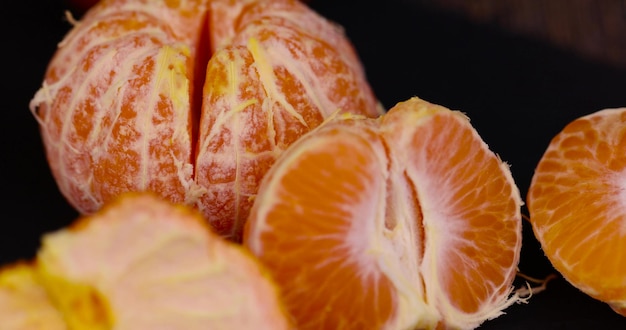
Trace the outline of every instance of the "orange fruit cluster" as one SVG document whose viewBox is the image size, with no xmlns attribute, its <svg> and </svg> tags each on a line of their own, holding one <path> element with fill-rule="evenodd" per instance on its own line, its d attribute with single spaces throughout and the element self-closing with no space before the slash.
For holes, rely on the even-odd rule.
<svg viewBox="0 0 626 330">
<path fill-rule="evenodd" d="M 363 329 L 474 328 L 522 299 L 513 287 L 522 244 L 521 197 L 507 164 L 491 151 L 464 114 L 413 97 L 384 112 L 371 90 L 358 57 L 341 28 L 296 0 L 101 0 L 83 15 L 61 43 L 30 106 L 40 126 L 48 162 L 62 194 L 78 211 L 89 216 L 68 229 L 45 236 L 36 263 L 15 265 L 0 271 L 0 311 L 9 311 L 16 327 L 37 328 L 39 324 L 75 328 L 110 328 L 113 324 L 132 329 L 203 328 L 209 324 L 231 328 Z M 553 266 L 575 286 L 626 316 L 626 264 L 621 260 L 625 242 L 626 109 L 608 109 L 575 120 L 554 138 L 537 166 L 527 198 L 532 228 Z"/>
</svg>

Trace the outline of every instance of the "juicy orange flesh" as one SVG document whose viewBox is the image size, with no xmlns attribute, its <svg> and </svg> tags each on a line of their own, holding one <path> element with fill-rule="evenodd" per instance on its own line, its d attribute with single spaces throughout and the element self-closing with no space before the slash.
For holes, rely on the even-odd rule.
<svg viewBox="0 0 626 330">
<path fill-rule="evenodd" d="M 612 113 L 604 112 L 605 116 L 590 116 L 573 121 L 554 138 L 537 166 L 529 192 L 528 204 L 533 228 L 546 254 L 557 269 L 571 282 L 590 295 L 603 300 L 624 300 L 626 296 L 626 254 L 622 253 L 626 248 L 626 210 L 624 204 L 626 181 L 626 128 L 626 111 Z"/>
<path fill-rule="evenodd" d="M 262 231 L 258 240 L 263 243 L 259 256 L 268 267 L 281 285 L 286 305 L 298 321 L 298 328 L 339 328 L 347 326 L 364 329 L 379 328 L 394 316 L 396 300 L 393 285 L 375 265 L 375 255 L 368 261 L 366 251 L 355 251 L 355 246 L 368 247 L 367 236 L 354 233 L 365 227 L 374 215 L 376 188 L 380 168 L 371 149 L 364 140 L 347 141 L 343 136 L 336 136 L 319 148 L 313 147 L 297 157 L 280 179 L 281 183 L 268 214 L 264 216 L 270 229 Z M 257 215 L 253 212 L 250 222 L 254 224 Z M 351 234 L 361 242 L 350 242 Z"/>
<path fill-rule="evenodd" d="M 460 121 L 450 119 L 451 113 L 435 114 L 431 122 L 416 129 L 414 134 L 411 161 L 415 169 L 424 169 L 427 175 L 413 179 L 419 188 L 424 187 L 421 204 L 423 208 L 435 209 L 433 219 L 424 214 L 425 226 L 434 228 L 442 237 L 438 241 L 443 242 L 441 246 L 428 245 L 430 230 L 426 231 L 427 246 L 434 250 L 437 273 L 449 301 L 462 311 L 470 313 L 478 311 L 484 304 L 491 303 L 491 299 L 505 294 L 512 277 L 517 261 L 516 250 L 519 245 L 519 223 L 515 217 L 518 209 L 512 197 L 511 186 L 502 173 L 499 159 L 481 145 L 482 141 L 467 125 L 461 125 Z"/>
<path fill-rule="evenodd" d="M 378 120 L 340 116 L 299 140 L 282 156 L 265 177 L 248 221 L 243 242 L 266 264 L 281 285 L 286 303 L 300 328 L 337 328 L 351 320 L 368 328 L 411 326 L 411 311 L 424 313 L 423 325 L 439 320 L 453 326 L 466 323 L 468 319 L 493 316 L 512 300 L 508 299 L 518 260 L 521 243 L 521 199 L 508 169 L 487 146 L 461 113 L 439 109 L 420 100 L 413 99 L 396 106 Z M 405 303 L 412 303 L 421 298 L 432 310 L 426 311 L 414 305 L 407 309 Z M 403 244 L 401 252 L 385 243 Z M 350 301 L 349 308 L 340 305 L 344 298 Z M 367 301 L 372 294 L 381 305 Z M 408 281 L 415 291 L 405 289 Z M 400 269 L 386 267 L 392 264 L 397 265 Z"/>
</svg>

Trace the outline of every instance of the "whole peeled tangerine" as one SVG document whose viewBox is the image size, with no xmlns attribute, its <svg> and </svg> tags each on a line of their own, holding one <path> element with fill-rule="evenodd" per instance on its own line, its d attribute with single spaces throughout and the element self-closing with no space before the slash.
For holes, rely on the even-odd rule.
<svg viewBox="0 0 626 330">
<path fill-rule="evenodd" d="M 275 160 L 290 144 L 337 112 L 348 112 L 374 117 L 384 112 L 369 86 L 357 54 L 341 28 L 300 2 L 292 0 L 103 0 L 90 9 L 73 27 L 61 42 L 46 71 L 43 85 L 31 102 L 30 107 L 39 123 L 49 165 L 60 190 L 72 206 L 84 214 L 94 213 L 106 202 L 126 191 L 153 191 L 173 202 L 191 205 L 201 211 L 220 235 L 240 241 L 242 228 L 255 197 L 260 180 Z"/>
</svg>

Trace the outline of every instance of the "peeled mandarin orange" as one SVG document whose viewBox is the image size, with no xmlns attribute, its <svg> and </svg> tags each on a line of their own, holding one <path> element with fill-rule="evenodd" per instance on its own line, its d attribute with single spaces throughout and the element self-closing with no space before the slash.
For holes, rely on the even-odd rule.
<svg viewBox="0 0 626 330">
<path fill-rule="evenodd" d="M 529 217 L 535 235 L 540 243 L 545 254 L 555 268 L 571 284 L 590 296 L 607 303 L 617 312 L 626 316 L 626 220 L 625 190 L 626 156 L 626 108 L 604 109 L 576 119 L 563 128 L 551 141 L 535 169 L 527 198 Z"/>
<path fill-rule="evenodd" d="M 39 122 L 48 162 L 61 192 L 74 207 L 83 214 L 92 213 L 119 194 L 130 191 L 152 191 L 173 202 L 187 204 L 200 210 L 221 235 L 238 241 L 261 178 L 280 153 L 299 137 L 318 125 L 334 111 L 352 112 L 376 117 L 383 112 L 369 86 L 357 55 L 341 28 L 296 0 L 183 0 L 175 1 L 103 0 L 86 12 L 64 38 L 49 64 L 42 87 L 31 101 L 31 109 Z"/>
<path fill-rule="evenodd" d="M 244 230 L 244 244 L 265 264 L 279 284 L 285 304 L 300 329 L 347 329 L 475 328 L 485 320 L 499 316 L 506 307 L 520 299 L 512 290 L 521 248 L 521 198 L 508 167 L 485 143 L 464 114 L 415 98 L 398 104 L 378 119 L 345 114 L 331 119 L 292 144 L 280 157 L 264 178 Z"/>
<path fill-rule="evenodd" d="M 24 262 L 16 262 L 18 263 L 4 266 L 0 271 L 0 318 L 3 330 L 65 330 L 67 327 L 60 312 L 56 309 L 43 286 L 39 282 L 38 277 L 33 264 Z"/>
<path fill-rule="evenodd" d="M 212 231 L 199 213 L 186 207 L 174 205 L 148 193 L 127 193 L 121 195 L 94 214 L 80 219 L 70 227 L 44 235 L 37 259 L 39 277 L 71 329 L 287 329 L 289 324 L 276 287 L 268 273 L 252 254 L 236 243 L 226 240 Z"/>
</svg>

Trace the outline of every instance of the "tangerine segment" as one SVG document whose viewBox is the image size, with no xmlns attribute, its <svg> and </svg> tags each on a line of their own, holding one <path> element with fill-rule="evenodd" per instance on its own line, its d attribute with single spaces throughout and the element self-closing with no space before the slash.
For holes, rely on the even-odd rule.
<svg viewBox="0 0 626 330">
<path fill-rule="evenodd" d="M 545 253 L 556 269 L 572 284 L 594 298 L 607 302 L 617 309 L 626 307 L 626 220 L 625 192 L 626 158 L 626 108 L 602 110 L 574 120 L 553 138 L 538 164 L 531 182 L 528 197 L 528 206 L 533 230 Z"/>
<path fill-rule="evenodd" d="M 45 235 L 37 259 L 42 281 L 63 313 L 71 328 L 84 329 L 201 329 L 213 328 L 234 329 L 286 329 L 288 325 L 276 288 L 271 278 L 249 252 L 213 233 L 199 214 L 181 206 L 174 206 L 150 194 L 124 194 L 98 212 L 75 223 L 72 227 Z"/>
<path fill-rule="evenodd" d="M 463 114 L 413 98 L 395 105 L 381 120 L 383 134 L 398 165 L 397 171 L 401 172 L 414 190 L 415 202 L 419 203 L 421 215 L 423 258 L 420 262 L 420 269 L 426 289 L 426 301 L 440 311 L 446 324 L 453 327 L 476 327 L 483 321 L 501 314 L 503 309 L 514 302 L 516 298 L 509 299 L 521 249 L 521 198 L 508 166 L 491 151 Z"/>
<path fill-rule="evenodd" d="M 344 129 L 347 125 L 341 121 L 336 124 L 332 122 L 293 144 L 270 170 L 260 189 L 244 232 L 244 243 L 270 270 L 282 289 L 283 298 L 299 329 L 327 328 L 332 329 L 353 328 L 357 329 L 406 328 L 424 316 L 424 324 L 434 319 L 425 313 L 426 308 L 421 301 L 404 292 L 398 292 L 398 286 L 415 291 L 406 285 L 406 273 L 394 258 L 392 245 L 383 237 L 387 166 L 384 146 L 375 132 L 375 122 L 354 122 L 354 129 Z"/>
<path fill-rule="evenodd" d="M 34 267 L 31 263 L 19 262 L 17 263 L 5 266 L 0 271 L 0 317 L 3 329 L 18 330 L 65 330 L 67 327 L 60 312 L 56 309 L 39 280 Z"/>
<path fill-rule="evenodd" d="M 183 43 L 188 38 L 180 35 L 170 27 L 177 25 L 162 20 L 162 15 L 172 15 L 164 3 L 150 5 L 139 2 L 119 2 L 120 8 L 115 9 L 104 6 L 95 7 L 86 17 L 64 40 L 49 67 L 43 88 L 37 93 L 31 104 L 32 109 L 36 107 L 49 164 L 60 189 L 74 207 L 82 213 L 91 213 L 100 208 L 102 204 L 123 192 L 135 190 L 159 191 L 163 196 L 177 202 L 186 201 L 195 190 L 192 175 L 191 143 L 193 125 L 190 104 L 191 87 L 189 83 L 191 49 Z"/>
<path fill-rule="evenodd" d="M 264 87 L 257 71 L 252 54 L 244 47 L 228 47 L 217 52 L 209 61 L 204 93 L 204 104 L 205 110 L 201 119 L 196 171 L 196 179 L 199 185 L 206 187 L 207 193 L 201 197 L 198 207 L 205 214 L 209 214 L 209 220 L 221 235 L 239 240 L 241 231 L 242 222 L 232 222 L 233 219 L 246 219 L 243 210 L 249 210 L 260 179 L 274 161 L 276 136 L 271 105 L 263 101 L 265 97 Z M 308 120 L 321 122 L 322 118 L 319 114 L 313 112 Z"/>
</svg>

